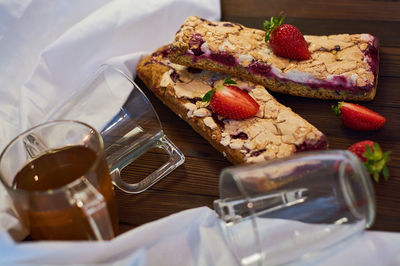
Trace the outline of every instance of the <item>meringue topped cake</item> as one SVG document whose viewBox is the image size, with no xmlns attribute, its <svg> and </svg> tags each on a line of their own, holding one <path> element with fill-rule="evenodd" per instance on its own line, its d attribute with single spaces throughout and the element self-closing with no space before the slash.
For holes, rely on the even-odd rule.
<svg viewBox="0 0 400 266">
<path fill-rule="evenodd" d="M 273 52 L 269 44 L 264 38 L 265 34 L 263 30 L 248 28 L 236 23 L 210 21 L 194 16 L 187 18 L 176 34 L 169 56 L 170 61 L 177 64 L 223 73 L 262 85 L 272 91 L 299 96 L 324 99 L 357 100 L 367 101 L 373 99 L 376 93 L 379 62 L 378 39 L 370 34 L 343 34 L 324 36 L 304 35 L 310 54 L 310 59 L 299 61 L 280 57 Z"/>
</svg>

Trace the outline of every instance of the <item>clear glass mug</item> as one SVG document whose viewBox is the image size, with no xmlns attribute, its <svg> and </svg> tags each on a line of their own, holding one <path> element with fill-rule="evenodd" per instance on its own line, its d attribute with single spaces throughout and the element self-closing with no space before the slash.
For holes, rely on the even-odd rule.
<svg viewBox="0 0 400 266">
<path fill-rule="evenodd" d="M 150 102 L 140 88 L 122 71 L 110 65 L 103 65 L 82 89 L 76 92 L 68 99 L 53 110 L 46 119 L 46 121 L 57 120 L 76 120 L 84 122 L 92 126 L 98 130 L 103 138 L 105 154 L 111 173 L 114 184 L 122 190 L 128 193 L 140 193 L 147 189 L 167 175 L 184 162 L 184 154 L 168 138 L 163 131 L 158 116 Z M 159 168 L 139 182 L 131 184 L 121 179 L 120 172 L 127 165 L 154 147 L 162 148 L 169 154 L 169 160 Z M 31 144 L 40 146 L 41 140 L 34 136 L 30 136 Z"/>
<path fill-rule="evenodd" d="M 371 226 L 375 216 L 375 198 L 370 176 L 360 161 L 350 151 L 330 151 L 304 153 L 288 158 L 259 164 L 226 168 L 220 174 L 220 199 L 214 202 L 214 208 L 223 222 L 222 227 L 230 247 L 241 265 L 278 265 L 300 260 L 304 260 L 319 256 L 324 249 Z"/>
<path fill-rule="evenodd" d="M 31 239 L 38 240 L 108 240 L 114 237 L 118 229 L 118 217 L 113 187 L 109 170 L 104 154 L 102 138 L 96 130 L 88 125 L 77 121 L 55 121 L 42 124 L 22 133 L 9 143 L 0 156 L 0 179 L 10 196 L 14 210 L 20 220 L 30 232 Z M 27 140 L 31 135 L 41 139 L 42 146 L 31 146 Z"/>
</svg>

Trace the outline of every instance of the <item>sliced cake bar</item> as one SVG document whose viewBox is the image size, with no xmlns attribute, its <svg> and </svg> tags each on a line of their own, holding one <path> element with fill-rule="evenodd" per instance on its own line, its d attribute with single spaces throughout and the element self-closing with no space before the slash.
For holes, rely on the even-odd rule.
<svg viewBox="0 0 400 266">
<path fill-rule="evenodd" d="M 264 87 L 238 78 L 233 78 L 239 88 L 249 93 L 256 101 L 260 107 L 257 114 L 253 117 L 242 120 L 233 120 L 225 119 L 213 113 L 208 103 L 202 102 L 202 97 L 211 89 L 224 81 L 228 76 L 219 73 L 202 70 L 171 63 L 168 58 L 170 50 L 166 45 L 139 62 L 137 69 L 138 75 L 146 85 L 161 101 L 188 123 L 202 136 L 229 159 L 232 163 L 236 164 L 256 162 L 285 157 L 303 151 L 325 149 L 327 144 L 326 138 L 319 130 L 295 113 L 291 109 L 280 104 L 272 97 Z"/>
<path fill-rule="evenodd" d="M 191 15 L 184 23 L 176 34 L 169 57 L 172 62 L 179 64 L 208 70 L 221 72 L 255 82 L 264 86 L 269 90 L 299 96 L 326 99 L 357 100 L 372 100 L 376 93 L 379 60 L 378 47 L 378 39 L 370 34 L 345 34 L 325 36 L 305 36 L 311 56 L 310 60 L 299 61 L 291 60 L 275 55 L 264 39 L 265 32 L 257 29 L 247 28 L 237 23 L 223 22 L 213 22 Z"/>
</svg>

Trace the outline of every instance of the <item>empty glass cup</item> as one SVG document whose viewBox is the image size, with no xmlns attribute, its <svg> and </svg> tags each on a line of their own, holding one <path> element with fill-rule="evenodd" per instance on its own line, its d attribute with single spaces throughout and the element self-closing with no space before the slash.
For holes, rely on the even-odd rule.
<svg viewBox="0 0 400 266">
<path fill-rule="evenodd" d="M 328 247 L 371 226 L 375 216 L 375 197 L 369 174 L 356 156 L 347 151 L 325 151 L 323 152 L 304 153 L 288 158 L 259 164 L 226 168 L 220 175 L 220 199 L 214 202 L 214 207 L 220 218 L 224 221 L 223 228 L 231 248 L 239 261 L 243 265 L 278 265 L 301 259 L 309 258 Z"/>
<path fill-rule="evenodd" d="M 76 120 L 84 122 L 92 126 L 99 131 L 103 139 L 106 159 L 112 174 L 113 183 L 122 190 L 129 193 L 139 193 L 147 189 L 172 171 L 184 162 L 184 155 L 168 138 L 163 131 L 158 116 L 150 102 L 138 86 L 122 71 L 112 66 L 104 65 L 86 85 L 59 106 L 47 117 L 46 121 L 59 120 Z M 170 160 L 138 183 L 131 184 L 121 180 L 120 171 L 126 166 L 146 152 L 155 147 L 162 148 L 168 153 Z M 41 140 L 33 136 L 26 140 L 35 145 L 41 145 Z"/>
</svg>

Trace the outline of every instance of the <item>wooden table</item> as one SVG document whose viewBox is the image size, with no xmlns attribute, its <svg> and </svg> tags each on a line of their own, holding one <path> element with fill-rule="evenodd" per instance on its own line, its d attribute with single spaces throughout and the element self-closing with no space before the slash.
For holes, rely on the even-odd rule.
<svg viewBox="0 0 400 266">
<path fill-rule="evenodd" d="M 271 1 L 255 0 L 222 0 L 222 19 L 237 22 L 249 27 L 262 28 L 264 19 L 277 15 L 282 10 L 287 13 L 286 23 L 295 25 L 305 34 L 324 35 L 342 33 L 370 33 L 380 38 L 380 64 L 379 83 L 376 97 L 373 101 L 362 104 L 387 117 L 387 123 L 382 130 L 374 132 L 358 132 L 345 128 L 332 112 L 330 106 L 336 102 L 295 97 L 273 93 L 278 101 L 291 108 L 327 135 L 330 149 L 345 149 L 354 142 L 369 139 L 379 142 L 384 150 L 392 150 L 392 159 L 389 164 L 392 178 L 374 185 L 377 203 L 377 215 L 373 230 L 400 232 L 400 33 L 400 2 L 380 0 L 346 0 L 326 1 L 303 0 L 305 1 L 289 0 Z M 145 91 L 160 117 L 165 133 L 182 151 L 186 157 L 185 163 L 164 179 L 145 192 L 138 195 L 131 195 L 118 191 L 119 212 L 122 232 L 134 227 L 186 209 L 202 206 L 212 207 L 213 200 L 218 199 L 218 177 L 221 170 L 231 164 L 182 120 L 167 108 L 146 89 Z M 123 170 L 122 177 L 131 182 L 148 174 L 165 161 L 167 156 L 159 150 L 153 150 L 136 161 Z M 146 87 L 137 80 L 140 85 Z"/>
</svg>

